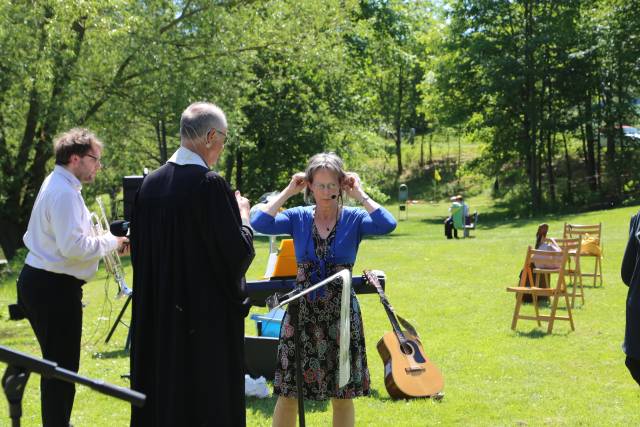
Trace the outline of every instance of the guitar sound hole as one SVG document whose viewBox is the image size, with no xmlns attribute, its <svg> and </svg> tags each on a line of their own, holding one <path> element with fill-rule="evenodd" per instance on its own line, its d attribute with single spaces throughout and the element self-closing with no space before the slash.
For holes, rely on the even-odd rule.
<svg viewBox="0 0 640 427">
<path fill-rule="evenodd" d="M 400 346 L 401 350 L 405 355 L 412 355 L 414 351 L 412 346 L 406 343 Z"/>
</svg>

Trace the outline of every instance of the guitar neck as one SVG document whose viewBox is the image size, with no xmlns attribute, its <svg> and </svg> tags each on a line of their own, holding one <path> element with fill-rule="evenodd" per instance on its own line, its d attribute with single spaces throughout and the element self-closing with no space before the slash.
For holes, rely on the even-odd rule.
<svg viewBox="0 0 640 427">
<path fill-rule="evenodd" d="M 367 281 L 375 287 L 378 294 L 387 314 L 393 329 L 397 337 L 401 344 L 405 344 L 407 340 L 402 331 L 392 307 L 388 301 L 384 292 L 380 284 L 378 278 L 374 274 L 369 271 L 365 271 L 364 273 Z"/>
</svg>

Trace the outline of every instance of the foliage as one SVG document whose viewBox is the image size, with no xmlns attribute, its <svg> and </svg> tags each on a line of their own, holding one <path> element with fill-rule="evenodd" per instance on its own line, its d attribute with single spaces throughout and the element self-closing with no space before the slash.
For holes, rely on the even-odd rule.
<svg viewBox="0 0 640 427">
<path fill-rule="evenodd" d="M 123 175 L 140 174 L 145 167 L 153 169 L 164 163 L 179 144 L 178 119 L 185 106 L 196 100 L 216 101 L 227 113 L 230 124 L 228 146 L 218 166 L 233 186 L 253 196 L 281 187 L 315 152 L 333 150 L 353 160 L 347 162 L 361 172 L 375 194 L 380 177 L 367 175 L 367 167 L 353 155 L 364 134 L 393 125 L 387 94 L 394 94 L 396 60 L 406 58 L 410 72 L 405 79 L 402 123 L 395 132 L 397 145 L 410 127 L 421 128 L 414 118 L 419 98 L 414 86 L 421 74 L 415 58 L 416 48 L 412 38 L 418 31 L 420 3 L 335 1 L 321 2 L 288 0 L 216 2 L 193 0 L 178 2 L 120 0 L 68 2 L 55 0 L 29 5 L 23 2 L 5 2 L 0 5 L 0 46 L 5 60 L 0 66 L 0 232 L 0 241 L 10 258 L 19 247 L 38 188 L 52 166 L 52 141 L 56 135 L 73 126 L 88 126 L 105 141 L 105 167 L 94 185 L 84 188 L 84 197 L 89 201 L 99 194 L 108 194 L 114 211 Z M 364 52 L 354 50 L 352 41 L 361 35 L 366 43 Z M 391 47 L 390 56 L 381 59 L 375 52 Z"/>
<path fill-rule="evenodd" d="M 427 77 L 423 83 L 425 113 L 429 119 L 451 126 L 456 125 L 471 133 L 482 133 L 487 145 L 484 155 L 484 172 L 498 181 L 518 175 L 517 183 L 526 187 L 530 209 L 534 211 L 583 202 L 583 192 L 597 193 L 600 201 L 620 203 L 624 191 L 637 191 L 636 185 L 622 185 L 636 180 L 637 171 L 628 161 L 634 151 L 622 134 L 622 126 L 638 118 L 632 101 L 640 95 L 639 58 L 640 17 L 638 3 L 613 0 L 588 1 L 576 0 L 563 2 L 543 1 L 496 2 L 455 0 L 442 9 L 441 33 L 430 32 L 423 35 L 428 42 L 424 57 Z M 578 139 L 582 145 L 577 151 L 569 151 L 573 139 Z M 584 163 L 572 169 L 572 159 L 577 154 Z"/>
<path fill-rule="evenodd" d="M 123 177 L 161 166 L 179 145 L 179 117 L 186 105 L 199 99 L 218 103 L 228 115 L 230 137 L 217 168 L 232 184 L 252 197 L 283 187 L 293 172 L 301 170 L 312 153 L 332 150 L 344 157 L 348 168 L 357 171 L 377 199 L 394 195 L 400 182 L 430 183 L 427 176 L 439 167 L 446 177 L 437 198 L 449 191 L 478 192 L 479 172 L 494 182 L 494 194 L 507 197 L 535 211 L 579 204 L 617 203 L 628 197 L 640 197 L 640 170 L 634 167 L 638 154 L 630 140 L 621 136 L 621 126 L 637 121 L 640 80 L 640 5 L 637 0 L 572 0 L 564 2 L 523 0 L 518 2 L 398 0 L 255 0 L 221 1 L 51 0 L 33 3 L 17 1 L 0 3 L 0 127 L 0 243 L 11 258 L 19 247 L 40 184 L 52 167 L 52 142 L 57 134 L 77 125 L 91 128 L 105 141 L 105 170 L 82 192 L 89 203 L 96 195 L 108 195 L 115 210 Z M 415 149 L 446 133 L 448 153 L 440 166 L 432 154 Z M 453 159 L 451 153 L 463 139 L 471 149 Z M 462 167 L 481 150 L 481 159 Z"/>
<path fill-rule="evenodd" d="M 346 38 L 356 61 L 365 73 L 364 86 L 360 87 L 361 92 L 369 94 L 373 102 L 371 112 L 379 118 L 379 133 L 394 140 L 397 165 L 397 177 L 403 173 L 402 154 L 402 139 L 411 141 L 417 135 L 427 131 L 427 123 L 418 108 L 421 102 L 418 84 L 423 79 L 423 69 L 420 65 L 418 56 L 423 49 L 420 43 L 419 35 L 429 24 L 429 8 L 431 3 L 427 1 L 388 1 L 366 0 L 360 2 L 360 9 L 356 17 L 355 30 Z"/>
</svg>

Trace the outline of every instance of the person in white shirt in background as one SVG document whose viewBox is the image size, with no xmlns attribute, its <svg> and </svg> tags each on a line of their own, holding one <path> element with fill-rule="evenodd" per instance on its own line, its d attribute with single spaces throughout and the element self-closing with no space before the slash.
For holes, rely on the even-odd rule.
<svg viewBox="0 0 640 427">
<path fill-rule="evenodd" d="M 101 256 L 116 249 L 122 250 L 127 243 L 127 238 L 114 236 L 109 233 L 97 237 L 93 235 L 89 211 L 86 206 L 81 193 L 82 184 L 92 183 L 101 167 L 102 142 L 92 133 L 85 129 L 71 129 L 54 141 L 55 167 L 43 182 L 33 207 L 27 230 L 23 238 L 24 243 L 29 251 L 18 280 L 18 304 L 31 324 L 41 348 L 43 358 L 57 363 L 60 367 L 77 372 L 79 367 L 82 326 L 82 285 L 96 274 Z M 42 422 L 44 426 L 68 426 L 75 394 L 75 385 L 63 381 L 41 377 L 41 406 Z"/>
</svg>

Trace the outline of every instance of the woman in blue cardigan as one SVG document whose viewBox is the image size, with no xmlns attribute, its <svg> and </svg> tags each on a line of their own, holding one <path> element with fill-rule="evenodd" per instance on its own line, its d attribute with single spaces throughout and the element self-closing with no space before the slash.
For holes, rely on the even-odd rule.
<svg viewBox="0 0 640 427">
<path fill-rule="evenodd" d="M 333 153 L 320 153 L 311 158 L 304 173 L 294 173 L 289 185 L 252 218 L 251 224 L 254 229 L 265 234 L 289 234 L 293 236 L 297 263 L 297 286 L 304 289 L 343 269 L 352 270 L 362 236 L 387 234 L 396 228 L 394 217 L 365 193 L 356 174 L 344 171 L 342 160 Z M 355 293 L 351 289 L 351 338 L 350 351 L 351 379 L 345 387 L 338 388 L 339 327 L 341 292 L 341 283 L 331 283 L 316 293 L 311 293 L 300 302 L 298 331 L 302 331 L 303 395 L 306 400 L 332 400 L 334 426 L 353 426 L 355 421 L 352 398 L 370 395 L 370 383 L 361 313 Z M 279 395 L 273 417 L 273 426 L 295 426 L 297 413 L 297 390 L 295 380 L 295 369 L 293 328 L 287 313 L 282 324 L 274 384 L 274 393 Z M 280 208 L 291 197 L 303 191 L 306 201 L 316 205 L 292 208 L 279 213 Z M 343 198 L 346 194 L 364 208 L 343 207 Z"/>
</svg>

